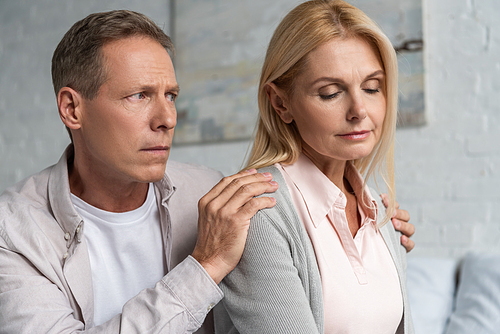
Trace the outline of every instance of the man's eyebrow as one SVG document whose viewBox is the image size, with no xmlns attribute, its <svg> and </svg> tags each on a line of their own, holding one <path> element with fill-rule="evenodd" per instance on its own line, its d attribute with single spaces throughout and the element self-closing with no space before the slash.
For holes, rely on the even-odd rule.
<svg viewBox="0 0 500 334">
<path fill-rule="evenodd" d="M 154 90 L 158 88 L 158 86 L 154 85 L 140 85 L 137 90 L 144 91 L 150 91 Z M 176 85 L 168 87 L 167 87 L 166 91 L 168 91 L 178 93 L 180 90 L 180 88 L 178 84 L 176 84 Z"/>
<path fill-rule="evenodd" d="M 180 87 L 179 85 L 175 85 L 174 87 L 169 90 L 177 93 L 181 92 L 180 91 Z"/>
</svg>

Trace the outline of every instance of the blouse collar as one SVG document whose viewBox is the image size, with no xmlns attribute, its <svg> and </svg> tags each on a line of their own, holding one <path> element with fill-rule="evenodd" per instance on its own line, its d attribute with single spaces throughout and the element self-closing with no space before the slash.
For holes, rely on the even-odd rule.
<svg viewBox="0 0 500 334">
<path fill-rule="evenodd" d="M 315 227 L 317 228 L 331 210 L 334 205 L 335 205 L 345 210 L 346 198 L 342 192 L 326 175 L 321 172 L 313 162 L 301 152 L 297 161 L 291 165 L 282 164 L 282 168 L 289 176 L 300 193 L 307 208 L 308 212 Z M 349 182 L 358 200 L 359 208 L 363 211 L 361 214 L 366 217 L 376 226 L 377 213 L 377 206 L 376 202 L 371 195 L 367 187 L 363 187 L 364 180 L 359 172 L 352 162 L 348 160 L 344 175 Z M 366 198 L 365 204 L 361 199 Z"/>
</svg>

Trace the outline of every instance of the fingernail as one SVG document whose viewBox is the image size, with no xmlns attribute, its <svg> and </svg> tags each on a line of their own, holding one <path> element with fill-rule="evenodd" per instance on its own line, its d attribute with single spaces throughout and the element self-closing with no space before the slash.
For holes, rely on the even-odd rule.
<svg viewBox="0 0 500 334">
<path fill-rule="evenodd" d="M 400 228 L 401 224 L 401 222 L 397 220 L 393 220 L 393 223 L 396 228 Z"/>
<path fill-rule="evenodd" d="M 270 181 L 269 183 L 274 186 L 277 186 L 279 184 L 275 181 Z"/>
<path fill-rule="evenodd" d="M 268 178 L 273 176 L 272 175 L 272 174 L 268 172 L 266 172 L 262 174 L 266 177 Z"/>
<path fill-rule="evenodd" d="M 408 239 L 404 234 L 401 238 L 402 239 L 402 243 L 405 244 L 407 243 Z"/>
<path fill-rule="evenodd" d="M 391 218 L 394 218 L 396 216 L 397 212 L 397 210 L 395 209 Z"/>
<path fill-rule="evenodd" d="M 248 169 L 250 170 L 246 170 L 246 172 L 251 173 L 256 172 L 256 169 Z"/>
</svg>

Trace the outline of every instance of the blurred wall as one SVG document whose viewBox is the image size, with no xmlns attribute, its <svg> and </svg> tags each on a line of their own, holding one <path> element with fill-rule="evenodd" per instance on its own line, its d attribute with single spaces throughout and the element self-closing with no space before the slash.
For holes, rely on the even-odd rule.
<svg viewBox="0 0 500 334">
<path fill-rule="evenodd" d="M 116 9 L 129 9 L 142 12 L 150 17 L 168 32 L 169 24 L 169 0 L 87 0 L 83 1 L 75 0 L 0 0 L 0 191 L 31 174 L 57 162 L 64 149 L 69 143 L 69 137 L 58 115 L 50 72 L 52 54 L 65 32 L 77 21 L 94 12 Z"/>
<path fill-rule="evenodd" d="M 398 130 L 396 150 L 397 197 L 402 207 L 410 211 L 417 232 L 414 238 L 418 245 L 411 255 L 459 256 L 470 250 L 500 251 L 500 217 L 494 216 L 495 208 L 500 207 L 500 116 L 500 57 L 500 3 L 495 0 L 424 0 L 424 38 L 426 45 L 426 105 L 429 121 L 422 127 Z M 75 21 L 94 11 L 122 8 L 138 10 L 153 18 L 156 22 L 168 28 L 169 0 L 125 1 L 106 1 L 45 0 L 34 3 L 27 0 L 0 0 L 0 133 L 0 191 L 29 175 L 56 162 L 69 140 L 58 117 L 50 77 L 50 61 L 53 50 L 64 33 Z M 228 175 L 240 168 L 249 142 L 173 147 L 171 159 L 208 165 Z"/>
<path fill-rule="evenodd" d="M 424 37 L 426 45 L 426 101 L 429 118 L 427 126 L 414 129 L 402 129 L 397 132 L 397 199 L 412 213 L 412 222 L 418 227 L 415 239 L 419 246 L 413 255 L 430 254 L 457 256 L 471 250 L 500 251 L 500 217 L 494 214 L 500 207 L 500 93 L 500 20 L 500 2 L 493 0 L 424 0 Z"/>
</svg>

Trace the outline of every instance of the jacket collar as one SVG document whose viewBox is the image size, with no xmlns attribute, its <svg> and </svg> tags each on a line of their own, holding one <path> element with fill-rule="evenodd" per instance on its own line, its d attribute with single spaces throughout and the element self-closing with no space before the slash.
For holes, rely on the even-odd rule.
<svg viewBox="0 0 500 334">
<path fill-rule="evenodd" d="M 76 211 L 71 201 L 70 192 L 68 170 L 68 160 L 73 159 L 74 153 L 74 149 L 72 144 L 70 144 L 52 170 L 49 177 L 48 184 L 48 198 L 51 209 L 52 208 L 54 216 L 64 232 L 69 234 L 70 239 L 74 238 L 78 226 L 82 220 Z M 71 241 L 67 239 L 68 242 Z"/>
<path fill-rule="evenodd" d="M 159 181 L 154 183 L 157 197 L 161 199 L 161 204 L 166 207 L 167 206 L 166 204 L 171 197 L 175 192 L 177 188 L 172 179 L 168 174 L 166 170 L 163 178 Z"/>
</svg>

